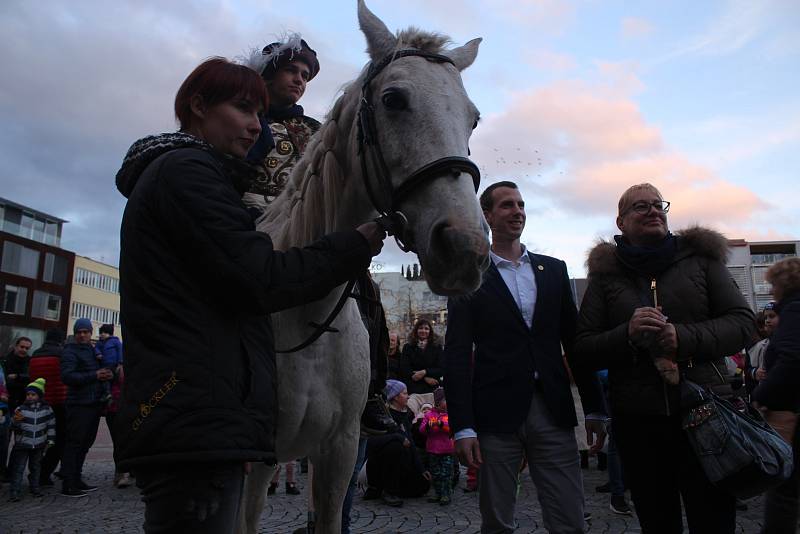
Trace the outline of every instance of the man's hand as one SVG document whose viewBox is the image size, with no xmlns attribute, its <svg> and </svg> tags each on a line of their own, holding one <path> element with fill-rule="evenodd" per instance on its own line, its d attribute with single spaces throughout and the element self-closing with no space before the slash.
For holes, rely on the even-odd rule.
<svg viewBox="0 0 800 534">
<path fill-rule="evenodd" d="M 595 454 L 601 451 L 604 445 L 607 433 L 606 434 L 605 424 L 602 420 L 596 419 L 585 419 L 585 427 L 587 438 L 587 443 L 590 447 L 589 454 Z"/>
<path fill-rule="evenodd" d="M 402 443 L 402 444 L 405 448 L 409 448 L 411 446 L 411 442 L 406 438 L 405 437 Z"/>
<path fill-rule="evenodd" d="M 755 375 L 755 380 L 760 382 L 761 381 L 767 378 L 767 374 L 766 370 L 762 367 L 760 367 L 756 370 Z"/>
<path fill-rule="evenodd" d="M 426 370 L 422 369 L 424 370 L 415 371 L 412 375 L 412 380 L 417 381 L 418 381 L 422 379 L 426 376 Z"/>
<path fill-rule="evenodd" d="M 108 381 L 113 379 L 113 374 L 108 368 L 102 368 L 96 371 L 96 377 L 98 381 Z"/>
<path fill-rule="evenodd" d="M 356 228 L 368 241 L 372 255 L 375 256 L 379 254 L 382 248 L 384 239 L 386 238 L 386 233 L 382 226 L 375 222 L 369 222 L 361 225 Z"/>
<path fill-rule="evenodd" d="M 435 379 L 431 377 L 424 377 L 424 380 L 428 385 L 433 386 L 438 386 L 439 382 Z"/>
<path fill-rule="evenodd" d="M 479 443 L 477 438 L 467 437 L 455 441 L 455 451 L 459 459 L 462 464 L 472 468 L 478 469 L 482 463 L 482 457 L 480 451 Z"/>
<path fill-rule="evenodd" d="M 628 333 L 629 339 L 638 345 L 644 345 L 646 334 L 656 334 L 662 331 L 666 323 L 666 318 L 658 308 L 649 307 L 636 308 L 628 324 Z"/>
</svg>

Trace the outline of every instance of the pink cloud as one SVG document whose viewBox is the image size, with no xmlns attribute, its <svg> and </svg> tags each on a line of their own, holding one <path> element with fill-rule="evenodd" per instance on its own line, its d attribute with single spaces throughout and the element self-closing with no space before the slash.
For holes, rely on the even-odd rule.
<svg viewBox="0 0 800 534">
<path fill-rule="evenodd" d="M 487 183 L 501 179 L 514 179 L 548 196 L 560 209 L 587 215 L 607 216 L 613 221 L 619 196 L 630 185 L 647 181 L 659 187 L 666 199 L 673 203 L 670 220 L 673 227 L 678 228 L 695 223 L 730 229 L 733 236 L 744 231 L 752 217 L 769 205 L 751 190 L 726 180 L 707 167 L 697 163 L 666 145 L 659 127 L 648 123 L 628 91 L 612 85 L 563 80 L 514 95 L 507 111 L 487 117 L 476 133 L 472 146 L 475 157 L 488 176 Z"/>
<path fill-rule="evenodd" d="M 646 19 L 635 17 L 624 17 L 621 22 L 621 32 L 623 37 L 628 38 L 639 38 L 649 36 L 654 30 L 653 25 Z"/>
</svg>

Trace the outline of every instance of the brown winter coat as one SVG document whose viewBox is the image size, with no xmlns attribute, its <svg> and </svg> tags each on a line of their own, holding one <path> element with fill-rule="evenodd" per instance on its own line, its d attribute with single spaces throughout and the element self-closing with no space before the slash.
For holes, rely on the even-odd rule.
<svg viewBox="0 0 800 534">
<path fill-rule="evenodd" d="M 669 321 L 675 325 L 678 339 L 678 359 L 683 376 L 700 384 L 724 391 L 729 388 L 723 378 L 725 371 L 724 358 L 742 349 L 749 342 L 754 326 L 753 314 L 725 265 L 728 249 L 726 238 L 716 232 L 698 226 L 678 233 L 677 251 L 670 265 L 655 279 L 658 302 Z M 574 348 L 576 359 L 582 359 L 594 369 L 609 369 L 609 382 L 612 414 L 653 414 L 668 415 L 676 412 L 678 405 L 678 388 L 664 383 L 656 369 L 648 350 L 634 350 L 628 339 L 628 322 L 636 307 L 654 306 L 651 288 L 652 278 L 636 271 L 619 259 L 615 243 L 601 242 L 590 252 L 588 260 L 589 286 L 582 302 Z"/>
</svg>

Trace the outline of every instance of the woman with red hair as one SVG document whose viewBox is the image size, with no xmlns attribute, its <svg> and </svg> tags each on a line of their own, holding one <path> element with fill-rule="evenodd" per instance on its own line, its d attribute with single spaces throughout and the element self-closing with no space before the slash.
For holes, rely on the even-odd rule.
<svg viewBox="0 0 800 534">
<path fill-rule="evenodd" d="M 307 247 L 276 251 L 269 236 L 257 230 L 241 199 L 254 172 L 244 158 L 261 132 L 258 113 L 269 106 L 263 81 L 255 71 L 221 58 L 212 58 L 199 65 L 182 84 L 174 101 L 180 132 L 143 138 L 131 147 L 117 176 L 117 187 L 128 200 L 121 227 L 120 282 L 122 328 L 126 343 L 124 392 L 115 423 L 117 439 L 115 458 L 121 471 L 134 471 L 146 505 L 144 532 L 190 532 L 194 534 L 233 532 L 237 524 L 237 511 L 243 484 L 245 461 L 273 462 L 277 405 L 276 364 L 269 313 L 317 300 L 337 286 L 365 271 L 372 256 L 379 252 L 385 235 L 375 222 L 328 235 Z"/>
</svg>

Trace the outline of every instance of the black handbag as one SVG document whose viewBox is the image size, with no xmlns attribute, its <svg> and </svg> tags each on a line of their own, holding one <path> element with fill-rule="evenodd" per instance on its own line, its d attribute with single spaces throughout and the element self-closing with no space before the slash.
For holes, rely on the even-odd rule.
<svg viewBox="0 0 800 534">
<path fill-rule="evenodd" d="M 779 434 L 768 425 L 758 411 L 748 405 L 746 413 L 741 412 L 725 399 L 693 382 L 683 379 L 680 384 L 682 415 L 682 426 L 695 453 L 706 475 L 713 484 L 739 499 L 748 499 L 780 484 L 790 477 L 793 467 L 793 455 L 791 446 L 784 441 Z"/>
</svg>

